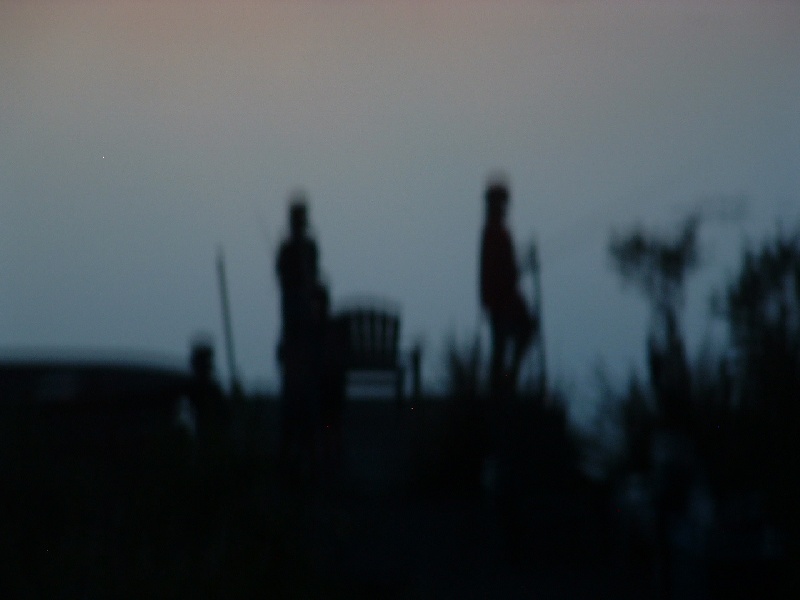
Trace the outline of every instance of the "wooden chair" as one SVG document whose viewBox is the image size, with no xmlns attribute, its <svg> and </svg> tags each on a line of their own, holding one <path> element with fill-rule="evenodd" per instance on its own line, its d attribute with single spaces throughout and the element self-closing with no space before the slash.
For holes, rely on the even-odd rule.
<svg viewBox="0 0 800 600">
<path fill-rule="evenodd" d="M 346 371 L 346 384 L 349 389 L 358 388 L 365 390 L 391 389 L 398 404 L 402 403 L 404 397 L 405 369 L 399 356 L 400 320 L 398 311 L 389 307 L 372 304 L 352 306 L 333 314 L 333 321 L 343 336 L 343 365 Z"/>
</svg>

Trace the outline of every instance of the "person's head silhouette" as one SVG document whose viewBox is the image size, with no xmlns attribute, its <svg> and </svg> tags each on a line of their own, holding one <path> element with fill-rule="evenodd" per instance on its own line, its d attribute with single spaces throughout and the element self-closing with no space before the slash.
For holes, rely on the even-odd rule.
<svg viewBox="0 0 800 600">
<path fill-rule="evenodd" d="M 510 197 L 508 187 L 505 181 L 498 179 L 489 180 L 485 193 L 485 197 L 487 210 L 487 220 L 494 222 L 500 222 L 504 219 Z"/>
<path fill-rule="evenodd" d="M 210 341 L 202 340 L 194 342 L 191 349 L 190 364 L 192 374 L 197 380 L 204 381 L 210 380 L 213 376 L 214 364 L 214 351 L 213 346 Z"/>
<path fill-rule="evenodd" d="M 305 195 L 298 192 L 293 195 L 290 201 L 289 214 L 289 224 L 291 237 L 297 239 L 305 237 L 308 225 L 307 208 L 307 203 Z"/>
</svg>

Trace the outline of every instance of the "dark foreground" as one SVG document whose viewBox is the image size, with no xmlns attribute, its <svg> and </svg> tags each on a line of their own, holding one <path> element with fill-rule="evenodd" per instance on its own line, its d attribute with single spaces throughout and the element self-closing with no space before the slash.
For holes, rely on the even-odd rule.
<svg viewBox="0 0 800 600">
<path fill-rule="evenodd" d="M 53 432 L 30 431 L 2 445 L 2 514 L 0 518 L 0 581 L 4 597 L 91 598 L 127 597 L 326 598 L 683 598 L 776 597 L 785 581 L 783 563 L 711 563 L 704 557 L 678 552 L 667 570 L 649 545 L 625 534 L 625 520 L 608 489 L 581 476 L 559 419 L 522 420 L 525 460 L 516 465 L 514 494 L 502 495 L 493 486 L 491 469 L 481 467 L 483 431 L 476 415 L 453 416 L 446 407 L 430 405 L 398 410 L 391 404 L 361 402 L 347 406 L 342 455 L 316 469 L 281 470 L 275 463 L 277 411 L 273 403 L 248 404 L 236 411 L 234 440 L 220 438 L 204 445 L 166 431 L 113 444 L 71 437 L 68 443 Z"/>
</svg>

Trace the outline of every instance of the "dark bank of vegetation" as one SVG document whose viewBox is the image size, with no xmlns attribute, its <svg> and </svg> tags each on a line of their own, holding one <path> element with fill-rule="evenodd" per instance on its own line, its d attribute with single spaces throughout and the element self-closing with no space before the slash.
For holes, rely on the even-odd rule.
<svg viewBox="0 0 800 600">
<path fill-rule="evenodd" d="M 641 504 L 648 504 L 654 520 L 648 525 L 636 524 L 635 547 L 663 557 L 677 526 L 692 531 L 691 541 L 683 540 L 687 552 L 695 552 L 707 561 L 712 595 L 770 593 L 789 583 L 790 566 L 798 557 L 800 489 L 795 482 L 800 456 L 800 233 L 781 233 L 745 250 L 738 273 L 711 300 L 712 315 L 727 324 L 728 342 L 717 354 L 707 350 L 692 362 L 686 354 L 682 324 L 683 293 L 687 276 L 698 266 L 700 255 L 696 235 L 700 220 L 693 216 L 685 221 L 679 235 L 671 241 L 640 230 L 612 238 L 610 251 L 621 276 L 638 287 L 649 301 L 653 316 L 646 349 L 647 374 L 633 373 L 624 391 L 608 388 L 606 410 L 601 419 L 615 422 L 624 439 L 608 464 L 608 479 L 631 497 L 646 498 L 629 511 L 642 513 Z"/>
<path fill-rule="evenodd" d="M 781 234 L 745 251 L 740 269 L 723 291 L 716 293 L 711 305 L 716 317 L 725 320 L 729 333 L 729 346 L 717 355 L 706 353 L 691 364 L 686 354 L 681 326 L 682 294 L 686 276 L 697 265 L 696 220 L 688 220 L 678 241 L 672 244 L 650 238 L 640 232 L 612 241 L 612 253 L 622 276 L 637 283 L 646 293 L 654 314 L 654 325 L 650 333 L 647 350 L 648 370 L 646 383 L 637 375 L 632 375 L 627 391 L 619 396 L 621 421 L 626 435 L 626 451 L 616 469 L 633 470 L 648 466 L 647 446 L 657 429 L 675 431 L 689 440 L 715 491 L 723 496 L 738 489 L 762 491 L 769 515 L 788 526 L 797 527 L 796 518 L 788 506 L 796 501 L 797 486 L 789 485 L 798 466 L 800 439 L 800 234 Z"/>
</svg>

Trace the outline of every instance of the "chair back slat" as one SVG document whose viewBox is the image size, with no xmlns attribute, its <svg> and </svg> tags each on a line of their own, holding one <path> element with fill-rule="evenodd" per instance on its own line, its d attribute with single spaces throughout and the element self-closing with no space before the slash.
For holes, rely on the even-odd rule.
<svg viewBox="0 0 800 600">
<path fill-rule="evenodd" d="M 388 370 L 397 368 L 400 322 L 399 317 L 395 314 L 386 311 L 370 308 L 357 308 L 339 313 L 335 318 L 340 323 L 347 336 L 346 344 L 347 364 L 350 369 L 363 369 Z"/>
</svg>

